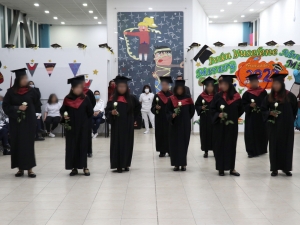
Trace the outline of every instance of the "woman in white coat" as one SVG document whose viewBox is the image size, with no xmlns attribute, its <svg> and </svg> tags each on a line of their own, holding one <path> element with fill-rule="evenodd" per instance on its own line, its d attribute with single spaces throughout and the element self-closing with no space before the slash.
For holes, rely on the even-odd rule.
<svg viewBox="0 0 300 225">
<path fill-rule="evenodd" d="M 148 116 L 151 122 L 153 129 L 155 125 L 154 122 L 154 116 L 151 111 L 151 108 L 154 97 L 154 95 L 151 90 L 151 88 L 149 85 L 145 85 L 143 88 L 142 94 L 140 96 L 139 100 L 142 106 L 141 112 L 142 114 L 142 118 L 143 118 L 146 130 L 144 133 L 145 134 L 149 133 L 149 123 Z"/>
</svg>

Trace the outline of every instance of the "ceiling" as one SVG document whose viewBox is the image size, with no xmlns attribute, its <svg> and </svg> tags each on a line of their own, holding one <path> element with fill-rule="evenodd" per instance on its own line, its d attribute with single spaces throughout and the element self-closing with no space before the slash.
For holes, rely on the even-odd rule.
<svg viewBox="0 0 300 225">
<path fill-rule="evenodd" d="M 39 23 L 51 24 L 56 25 L 61 25 L 61 22 L 65 22 L 66 25 L 96 25 L 100 22 L 106 25 L 106 0 L 0 0 L 0 4 L 5 5 L 10 8 L 19 10 L 24 13 L 27 13 L 28 17 Z M 259 13 L 279 0 L 198 0 L 199 2 L 210 19 L 210 23 L 224 23 L 243 22 L 252 21 L 259 17 Z M 38 7 L 34 6 L 34 3 L 39 3 Z M 87 6 L 83 6 L 83 3 L 87 3 Z M 49 10 L 48 14 L 44 13 Z M 89 13 L 89 11 L 93 11 L 93 13 Z M 97 16 L 97 20 L 93 18 Z M 233 4 L 228 4 L 229 1 Z M 52 18 L 57 16 L 57 19 Z M 240 16 L 244 15 L 244 17 Z"/>
</svg>

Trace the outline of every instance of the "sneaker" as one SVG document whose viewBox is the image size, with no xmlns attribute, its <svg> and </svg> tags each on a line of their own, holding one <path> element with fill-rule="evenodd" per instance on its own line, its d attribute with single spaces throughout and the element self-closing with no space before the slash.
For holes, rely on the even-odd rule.
<svg viewBox="0 0 300 225">
<path fill-rule="evenodd" d="M 98 136 L 98 133 L 94 133 L 96 134 L 93 134 L 92 138 L 94 139 L 95 138 Z"/>
<path fill-rule="evenodd" d="M 146 134 L 150 133 L 149 132 L 149 130 L 147 130 L 143 133 Z"/>
<path fill-rule="evenodd" d="M 48 136 L 52 138 L 56 137 L 55 136 L 54 134 L 50 132 Z"/>
</svg>

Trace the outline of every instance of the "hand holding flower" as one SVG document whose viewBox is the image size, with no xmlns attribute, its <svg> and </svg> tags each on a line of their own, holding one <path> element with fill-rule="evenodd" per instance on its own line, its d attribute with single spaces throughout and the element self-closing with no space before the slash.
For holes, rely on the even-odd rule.
<svg viewBox="0 0 300 225">
<path fill-rule="evenodd" d="M 159 99 L 160 98 L 156 97 L 156 114 L 159 114 L 159 111 L 161 108 L 158 103 L 159 103 Z"/>
<path fill-rule="evenodd" d="M 271 111 L 270 110 L 270 115 L 274 117 L 274 119 L 270 120 L 267 121 L 274 124 L 275 124 L 275 119 L 279 116 L 277 115 L 281 114 L 281 111 L 278 111 L 277 108 L 279 104 L 276 102 L 274 103 L 274 107 L 275 109 Z"/>
<path fill-rule="evenodd" d="M 71 131 L 71 126 L 69 124 L 70 119 L 67 111 L 64 112 L 64 117 L 65 121 L 64 124 L 64 128 L 69 131 L 70 129 Z"/>
<path fill-rule="evenodd" d="M 114 110 L 112 110 L 112 115 L 117 116 L 119 116 L 119 114 L 117 110 L 118 102 L 114 102 L 113 107 L 114 105 Z"/>
<path fill-rule="evenodd" d="M 23 102 L 21 106 L 19 106 L 19 110 L 17 111 L 18 117 L 17 119 L 18 123 L 19 123 L 26 118 L 25 112 L 28 106 L 26 105 L 28 105 L 27 102 Z"/>
</svg>

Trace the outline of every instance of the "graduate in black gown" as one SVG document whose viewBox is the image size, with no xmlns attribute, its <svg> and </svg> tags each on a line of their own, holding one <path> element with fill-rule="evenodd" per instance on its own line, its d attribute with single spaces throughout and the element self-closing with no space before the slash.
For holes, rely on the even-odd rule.
<svg viewBox="0 0 300 225">
<path fill-rule="evenodd" d="M 242 97 L 242 101 L 244 106 L 245 114 L 245 126 L 244 137 L 246 149 L 249 158 L 261 155 L 267 153 L 268 138 L 267 137 L 266 125 L 263 119 L 261 109 L 261 105 L 263 101 L 267 95 L 267 93 L 264 88 L 259 87 L 259 82 L 257 74 L 252 74 L 247 77 L 250 83 L 250 88 L 244 93 Z"/>
<path fill-rule="evenodd" d="M 185 94 L 185 80 L 176 80 L 175 83 L 174 92 L 172 96 L 170 96 L 167 105 L 167 118 L 170 124 L 169 129 L 170 134 L 169 147 L 170 154 L 171 160 L 171 166 L 174 166 L 174 171 L 178 171 L 180 166 L 182 171 L 186 171 L 187 161 L 187 154 L 189 145 L 191 130 L 191 119 L 193 118 L 195 111 L 195 107 L 193 101 L 190 96 Z"/>
<path fill-rule="evenodd" d="M 38 93 L 34 89 L 27 86 L 28 82 L 28 77 L 26 73 L 26 69 L 24 68 L 22 69 L 12 71 L 16 76 L 13 86 L 9 89 L 8 89 L 3 101 L 3 109 L 5 113 L 9 118 L 9 125 L 11 145 L 11 168 L 18 168 L 19 170 L 15 175 L 16 177 L 20 177 L 24 175 L 24 170 L 28 170 L 28 176 L 35 179 L 36 175 L 31 169 L 36 166 L 34 145 L 36 126 L 36 113 L 40 107 L 40 103 Z"/>
<path fill-rule="evenodd" d="M 122 173 L 122 169 L 125 169 L 125 171 L 129 171 L 131 164 L 134 142 L 134 123 L 141 110 L 141 105 L 138 100 L 135 96 L 131 95 L 127 83 L 131 79 L 121 76 L 117 76 L 114 80 L 117 86 L 114 91 L 114 93 L 108 101 L 107 106 L 105 110 L 107 118 L 111 125 L 111 134 L 110 151 L 110 155 L 111 169 L 117 169 L 117 172 Z"/>
<path fill-rule="evenodd" d="M 69 176 L 74 176 L 78 174 L 78 169 L 83 169 L 84 176 L 89 176 L 90 172 L 87 166 L 87 147 L 90 140 L 90 121 L 93 114 L 93 107 L 88 97 L 84 94 L 83 89 L 82 83 L 84 80 L 84 76 L 77 76 L 68 80 L 68 84 L 72 86 L 69 94 L 65 98 L 62 106 L 60 110 L 60 113 L 63 118 L 63 123 L 65 124 L 66 142 L 65 170 L 72 170 Z"/>
<path fill-rule="evenodd" d="M 241 97 L 240 96 L 235 89 L 233 85 L 233 78 L 237 77 L 233 75 L 221 75 L 220 85 L 221 91 L 215 95 L 210 108 L 212 118 L 213 126 L 213 130 L 214 144 L 213 149 L 216 162 L 216 170 L 218 170 L 221 177 L 225 175 L 224 171 L 230 170 L 230 175 L 239 176 L 241 175 L 235 170 L 236 147 L 237 143 L 238 131 L 238 118 L 242 115 L 244 111 Z"/>
<path fill-rule="evenodd" d="M 83 86 L 83 90 L 84 94 L 88 97 L 91 103 L 93 108 L 94 108 L 96 104 L 96 100 L 93 93 L 86 85 L 85 81 L 82 82 Z M 87 154 L 89 158 L 92 158 L 93 154 L 92 156 L 92 135 L 91 131 L 92 133 L 93 121 L 93 117 L 91 117 L 91 121 L 90 122 L 91 126 L 89 130 L 90 141 L 89 141 L 88 145 L 88 149 Z M 81 75 L 77 75 L 80 76 L 85 76 L 88 74 L 83 74 Z"/>
<path fill-rule="evenodd" d="M 271 93 L 264 99 L 261 109 L 263 114 L 264 120 L 267 124 L 269 144 L 270 169 L 272 176 L 278 176 L 278 170 L 282 170 L 288 176 L 292 176 L 292 163 L 293 159 L 294 137 L 294 122 L 296 118 L 298 108 L 297 103 L 297 99 L 295 95 L 285 89 L 284 78 L 289 74 L 275 74 L 270 77 L 273 81 Z"/>
<path fill-rule="evenodd" d="M 209 150 L 213 150 L 213 145 L 214 139 L 213 141 L 212 126 L 212 121 L 210 111 L 210 106 L 214 96 L 216 92 L 215 90 L 216 88 L 215 84 L 216 80 L 210 77 L 207 77 L 202 83 L 205 87 L 205 89 L 199 96 L 196 101 L 195 106 L 198 116 L 200 116 L 200 125 L 199 123 L 200 134 L 201 150 L 204 151 L 204 158 L 208 158 L 208 152 Z"/>
<path fill-rule="evenodd" d="M 156 152 L 160 152 L 159 157 L 165 157 L 166 153 L 169 153 L 169 123 L 167 119 L 166 112 L 166 108 L 169 97 L 173 94 L 169 91 L 169 84 L 172 83 L 172 79 L 169 75 L 165 77 L 160 77 L 161 83 L 161 88 L 162 90 L 155 95 L 152 104 L 151 111 L 155 116 L 155 124 L 156 130 L 155 128 Z"/>
</svg>

